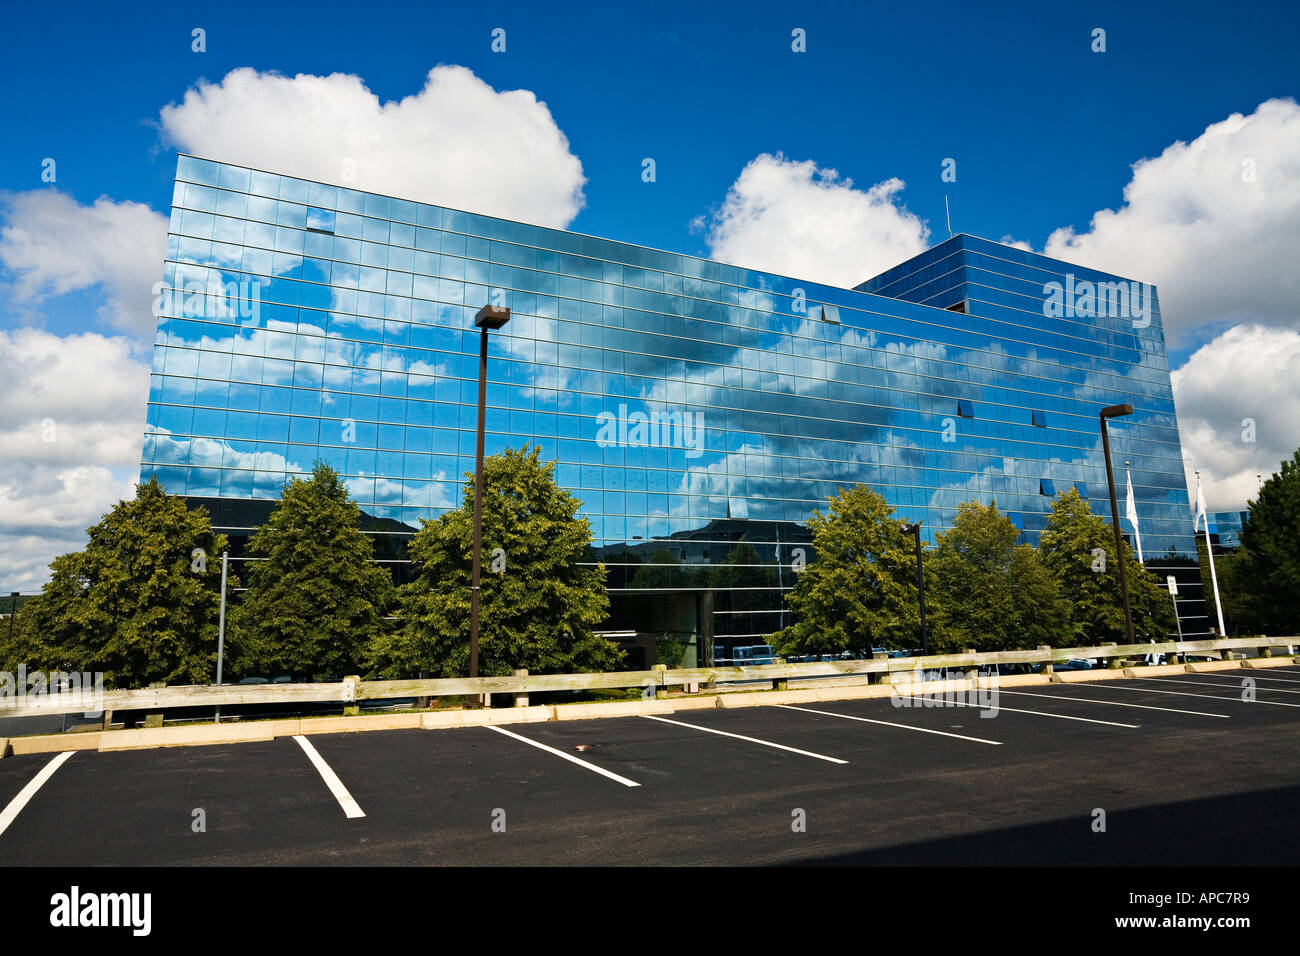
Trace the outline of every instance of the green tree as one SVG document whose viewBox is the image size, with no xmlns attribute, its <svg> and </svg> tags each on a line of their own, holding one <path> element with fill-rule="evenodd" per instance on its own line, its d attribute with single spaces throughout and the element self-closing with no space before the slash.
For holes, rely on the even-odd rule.
<svg viewBox="0 0 1300 956">
<path fill-rule="evenodd" d="M 912 648 L 919 645 L 919 613 L 913 540 L 901 531 L 901 524 L 882 496 L 862 485 L 831 496 L 827 515 L 815 510 L 809 522 L 816 558 L 801 571 L 787 599 L 797 621 L 773 636 L 773 646 L 782 655 L 866 650 L 873 646 Z"/>
<path fill-rule="evenodd" d="M 951 530 L 937 536 L 935 548 L 927 554 L 928 580 L 932 578 L 935 603 L 941 610 L 932 629 L 932 646 L 943 654 L 974 648 L 979 651 L 1031 648 L 1044 644 L 1059 645 L 1070 636 L 1070 608 L 1054 575 L 1044 566 L 1035 547 L 1018 541 L 1020 531 L 992 504 L 986 506 L 974 501 L 960 504 Z"/>
<path fill-rule="evenodd" d="M 1057 496 L 1040 539 L 1039 551 L 1044 564 L 1060 582 L 1062 593 L 1072 606 L 1070 644 L 1096 644 L 1104 641 L 1127 642 L 1120 584 L 1112 529 L 1099 515 L 1094 515 L 1075 489 L 1071 488 Z M 1130 603 L 1136 641 L 1165 640 L 1175 629 L 1173 608 L 1162 581 L 1140 564 L 1126 541 L 1123 548 L 1130 593 Z"/>
<path fill-rule="evenodd" d="M 1231 561 L 1215 558 L 1227 612 L 1248 632 L 1292 636 L 1300 631 L 1300 449 L 1289 460 L 1282 462 L 1280 470 L 1265 481 L 1256 500 L 1250 503 L 1248 517 L 1241 532 L 1241 547 Z M 1206 575 L 1207 605 L 1212 615 L 1212 595 Z"/>
<path fill-rule="evenodd" d="M 235 614 L 237 630 L 230 642 L 232 670 L 236 673 L 288 673 L 307 676 L 358 673 L 369 645 L 387 628 L 384 618 L 396 599 L 391 576 L 384 566 L 374 563 L 372 538 L 360 530 L 360 510 L 336 472 L 326 465 L 317 462 L 310 479 L 291 479 L 267 520 L 249 542 L 249 555 L 266 560 L 248 562 L 249 588 Z"/>
<path fill-rule="evenodd" d="M 591 544 L 588 520 L 575 517 L 581 503 L 555 483 L 553 463 L 541 463 L 539 446 L 527 446 L 485 459 L 484 474 L 479 675 L 506 676 L 519 667 L 534 673 L 583 672 L 614 669 L 624 657 L 615 644 L 592 632 L 609 615 L 604 566 L 586 567 L 580 564 Z M 370 659 L 371 673 L 392 678 L 411 677 L 421 672 L 444 676 L 465 676 L 469 669 L 474 481 L 467 475 L 462 507 L 423 524 L 409 546 L 415 578 L 401 589 L 403 628 L 375 643 Z"/>
<path fill-rule="evenodd" d="M 207 683 L 214 679 L 220 579 L 220 553 L 227 548 L 226 536 L 214 534 L 205 509 L 188 510 L 181 499 L 167 495 L 155 477 L 137 486 L 135 499 L 119 502 L 89 530 L 85 549 L 63 555 L 51 562 L 51 578 L 38 596 L 22 605 L 14 645 L 5 655 L 32 655 L 42 659 L 25 661 L 28 666 L 104 672 L 105 685 L 121 688 L 140 687 L 152 682 Z"/>
</svg>

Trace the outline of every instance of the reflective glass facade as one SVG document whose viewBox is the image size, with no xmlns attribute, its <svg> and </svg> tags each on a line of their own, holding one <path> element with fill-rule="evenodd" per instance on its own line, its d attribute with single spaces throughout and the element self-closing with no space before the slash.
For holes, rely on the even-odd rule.
<svg viewBox="0 0 1300 956">
<path fill-rule="evenodd" d="M 884 495 L 902 519 L 923 521 L 927 539 L 949 526 L 961 500 L 994 500 L 1035 543 L 1055 493 L 1075 485 L 1103 515 L 1110 512 L 1096 416 L 1101 406 L 1130 401 L 1136 414 L 1112 424 L 1116 468 L 1129 459 L 1146 554 L 1195 554 L 1158 303 L 1149 288 L 1142 315 L 1114 314 L 1116 277 L 961 234 L 851 291 L 622 243 L 181 156 L 176 179 L 142 464 L 172 492 L 207 506 L 218 526 L 238 537 L 262 521 L 285 481 L 323 459 L 343 475 L 390 558 L 423 519 L 459 504 L 464 474 L 473 470 L 479 337 L 472 316 L 488 301 L 511 307 L 512 320 L 489 338 L 487 452 L 536 442 L 591 521 L 595 559 L 607 564 L 617 627 L 752 644 L 784 622 L 780 593 L 792 583 L 792 549 L 807 541 L 807 517 L 840 487 L 864 482 Z M 1090 315 L 1079 283 L 1110 284 Z M 1065 307 L 1045 305 L 1052 281 L 1071 292 Z"/>
</svg>

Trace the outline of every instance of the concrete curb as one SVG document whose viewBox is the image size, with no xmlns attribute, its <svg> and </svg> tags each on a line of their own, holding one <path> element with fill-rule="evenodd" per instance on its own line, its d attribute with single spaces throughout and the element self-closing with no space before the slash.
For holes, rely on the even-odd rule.
<svg viewBox="0 0 1300 956">
<path fill-rule="evenodd" d="M 10 739 L 10 748 L 13 755 L 33 754 L 85 750 L 99 750 L 101 732 L 70 735 L 62 734 L 30 736 Z"/>
<path fill-rule="evenodd" d="M 677 701 L 661 700 L 639 700 L 637 701 L 556 705 L 551 709 L 554 713 L 554 719 L 558 721 L 630 716 L 671 714 L 675 712 Z"/>
<path fill-rule="evenodd" d="M 1166 664 L 1164 665 L 1152 665 L 1137 667 L 1123 668 L 1124 677 L 1133 678 L 1139 678 L 1145 676 L 1154 677 L 1172 675 L 1182 675 L 1187 673 L 1187 664 Z"/>
<path fill-rule="evenodd" d="M 98 748 L 101 752 L 180 746 L 199 746 L 273 740 L 274 734 L 270 722 L 260 723 L 213 725 L 199 725 L 165 728 L 149 728 L 124 730 L 101 733 Z"/>
<path fill-rule="evenodd" d="M 1274 658 L 1256 658 L 1237 662 L 1241 667 L 1249 669 L 1294 666 L 1300 663 L 1300 657 L 1283 656 Z"/>
</svg>

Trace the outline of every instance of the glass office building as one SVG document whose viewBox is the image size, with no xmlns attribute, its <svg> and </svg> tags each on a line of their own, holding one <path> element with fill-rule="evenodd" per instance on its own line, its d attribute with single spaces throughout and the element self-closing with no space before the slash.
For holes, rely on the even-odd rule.
<svg viewBox="0 0 1300 956">
<path fill-rule="evenodd" d="M 465 473 L 473 471 L 479 338 L 472 317 L 486 303 L 507 305 L 513 318 L 489 339 L 487 452 L 537 443 L 592 525 L 592 561 L 606 564 L 614 609 L 610 627 L 674 635 L 706 657 L 706 646 L 756 643 L 787 621 L 780 594 L 792 585 L 794 549 L 807 546 L 807 518 L 841 487 L 864 483 L 884 495 L 903 520 L 923 522 L 926 539 L 950 526 L 960 501 L 993 500 L 1036 543 L 1055 494 L 1073 485 L 1102 514 L 1110 513 L 1096 414 L 1104 406 L 1129 401 L 1137 411 L 1111 426 L 1116 469 L 1130 461 L 1145 551 L 1196 573 L 1180 447 L 1156 291 L 1147 285 L 962 234 L 850 290 L 677 254 L 183 156 L 175 184 L 141 472 L 208 511 L 236 545 L 263 521 L 286 480 L 324 460 L 344 475 L 385 558 L 398 559 L 418 523 L 460 503 Z M 1206 632 L 1201 609 L 1188 607 L 1184 633 Z"/>
</svg>

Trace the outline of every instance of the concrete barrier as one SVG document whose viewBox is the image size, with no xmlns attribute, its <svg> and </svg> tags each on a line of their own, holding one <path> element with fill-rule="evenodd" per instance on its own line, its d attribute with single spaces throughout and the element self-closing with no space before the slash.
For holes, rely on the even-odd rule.
<svg viewBox="0 0 1300 956">
<path fill-rule="evenodd" d="M 1172 675 L 1183 675 L 1187 673 L 1186 669 L 1187 664 L 1175 664 L 1153 665 L 1126 668 L 1122 671 L 1126 677 L 1134 678 L 1147 677 L 1156 677 Z"/>
<path fill-rule="evenodd" d="M 267 741 L 274 740 L 273 729 L 268 721 L 240 724 L 198 725 L 163 728 L 147 728 L 105 732 L 93 735 L 99 737 L 98 749 L 102 752 L 181 746 L 200 746 Z"/>
<path fill-rule="evenodd" d="M 305 735 L 359 732 L 394 729 L 421 729 L 423 714 L 409 713 L 407 714 L 385 714 L 360 716 L 303 718 L 295 722 L 299 726 L 288 734 L 276 732 L 275 736 L 283 736 L 299 734 Z"/>
<path fill-rule="evenodd" d="M 98 750 L 102 732 L 92 732 L 81 734 L 64 734 L 36 735 L 10 739 L 10 747 L 13 755 L 48 753 L 82 750 Z"/>
<path fill-rule="evenodd" d="M 678 700 L 639 700 L 631 701 L 560 704 L 553 707 L 556 721 L 571 720 L 670 714 L 675 712 Z"/>
<path fill-rule="evenodd" d="M 424 729 L 433 729 L 518 723 L 543 722 L 554 719 L 552 706 L 530 706 L 493 709 L 454 710 L 422 713 L 420 726 Z"/>
</svg>

